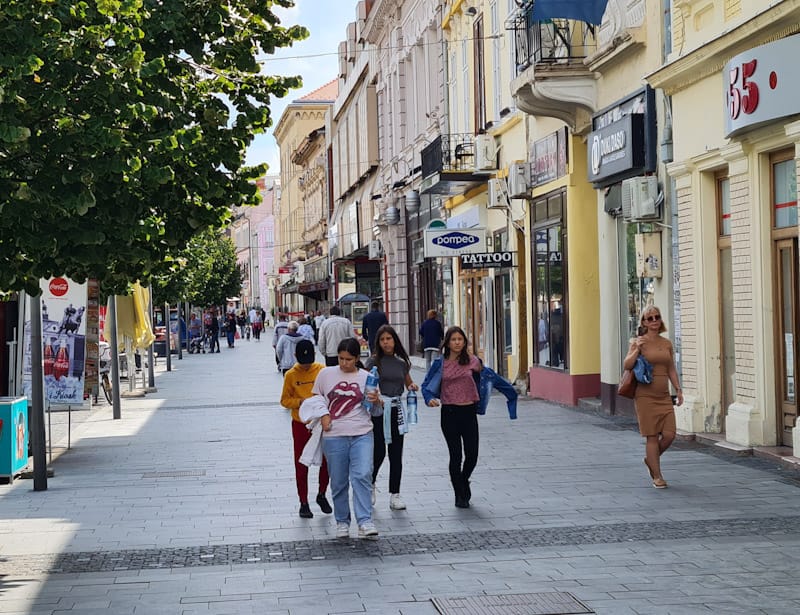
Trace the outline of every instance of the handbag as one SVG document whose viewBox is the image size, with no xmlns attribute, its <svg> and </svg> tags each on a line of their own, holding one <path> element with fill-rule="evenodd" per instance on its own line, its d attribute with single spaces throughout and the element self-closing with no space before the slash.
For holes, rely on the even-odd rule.
<svg viewBox="0 0 800 615">
<path fill-rule="evenodd" d="M 646 384 L 652 383 L 652 376 L 653 368 L 651 364 L 645 359 L 643 355 L 639 354 L 633 369 L 633 373 L 635 378 L 639 383 Z"/>
<path fill-rule="evenodd" d="M 633 375 L 632 370 L 624 369 L 621 376 L 618 386 L 618 395 L 627 398 L 634 398 L 637 386 L 637 382 Z"/>
</svg>

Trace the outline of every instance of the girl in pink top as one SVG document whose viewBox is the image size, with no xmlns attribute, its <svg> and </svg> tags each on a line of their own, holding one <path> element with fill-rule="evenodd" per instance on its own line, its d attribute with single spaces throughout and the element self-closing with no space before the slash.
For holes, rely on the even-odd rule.
<svg viewBox="0 0 800 615">
<path fill-rule="evenodd" d="M 466 508 L 470 506 L 471 492 L 469 479 L 477 463 L 479 444 L 479 434 L 477 418 L 477 407 L 479 396 L 474 376 L 482 370 L 480 359 L 468 352 L 468 341 L 465 333 L 460 327 L 452 326 L 446 331 L 443 343 L 443 357 L 440 399 L 430 399 L 429 406 L 441 406 L 441 427 L 449 452 L 449 471 L 455 494 L 455 507 Z"/>
</svg>

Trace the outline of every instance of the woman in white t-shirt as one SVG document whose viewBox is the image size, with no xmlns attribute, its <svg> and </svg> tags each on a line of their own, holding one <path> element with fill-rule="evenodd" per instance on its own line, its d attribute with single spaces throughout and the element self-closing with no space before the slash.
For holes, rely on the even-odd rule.
<svg viewBox="0 0 800 615">
<path fill-rule="evenodd" d="M 324 368 L 318 375 L 311 392 L 327 399 L 330 420 L 322 420 L 323 430 L 322 447 L 328 466 L 335 518 L 337 524 L 336 537 L 348 538 L 351 520 L 348 485 L 353 487 L 353 506 L 360 538 L 375 538 L 378 534 L 373 522 L 371 496 L 373 449 L 373 425 L 368 411 L 363 404 L 365 397 L 364 390 L 368 373 L 360 367 L 360 346 L 356 338 L 345 338 L 337 347 L 338 365 Z M 370 401 L 377 401 L 378 393 L 373 392 Z"/>
</svg>

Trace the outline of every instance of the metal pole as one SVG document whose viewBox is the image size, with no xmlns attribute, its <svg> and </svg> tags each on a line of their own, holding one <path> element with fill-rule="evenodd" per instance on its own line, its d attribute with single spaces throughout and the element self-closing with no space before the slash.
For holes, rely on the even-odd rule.
<svg viewBox="0 0 800 615">
<path fill-rule="evenodd" d="M 31 418 L 31 430 L 30 437 L 34 469 L 33 468 L 34 491 L 42 491 L 47 489 L 47 476 L 44 415 L 44 393 L 41 308 L 41 295 L 29 296 L 31 307 Z"/>
<path fill-rule="evenodd" d="M 182 336 L 182 331 L 181 322 L 183 319 L 181 303 L 180 300 L 176 305 L 176 310 L 177 322 L 176 322 L 178 338 L 178 361 L 183 359 L 182 351 L 183 347 Z"/>
<path fill-rule="evenodd" d="M 170 372 L 172 368 L 171 363 L 171 334 L 170 311 L 169 303 L 164 303 L 165 317 L 165 332 L 166 330 L 165 339 L 166 361 L 166 371 Z"/>
<path fill-rule="evenodd" d="M 110 295 L 109 298 L 108 320 L 110 327 L 111 370 L 113 419 L 121 419 L 120 387 L 119 366 L 118 336 L 117 331 L 116 300 L 116 295 Z"/>
<path fill-rule="evenodd" d="M 155 390 L 154 369 L 154 341 L 148 346 L 148 388 Z M 149 288 L 148 312 L 152 327 L 153 313 L 153 308 L 152 285 Z"/>
</svg>

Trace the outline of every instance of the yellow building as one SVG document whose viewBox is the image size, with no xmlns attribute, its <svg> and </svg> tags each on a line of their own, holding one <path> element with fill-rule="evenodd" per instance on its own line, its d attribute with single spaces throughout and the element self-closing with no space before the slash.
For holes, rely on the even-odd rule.
<svg viewBox="0 0 800 615">
<path fill-rule="evenodd" d="M 722 2 L 684 0 L 672 15 L 673 49 L 665 64 L 647 77 L 650 84 L 663 90 L 672 100 L 674 162 L 667 168 L 676 188 L 679 235 L 679 280 L 683 386 L 687 403 L 679 411 L 678 427 L 691 432 L 719 432 L 730 442 L 747 447 L 766 445 L 800 446 L 800 435 L 796 431 L 799 310 L 797 184 L 797 170 L 800 157 L 800 108 L 796 62 L 800 47 L 800 1 L 790 0 L 767 3 L 756 0 L 726 0 Z"/>
<path fill-rule="evenodd" d="M 314 195 L 308 205 L 304 199 L 310 195 L 304 184 L 307 179 L 313 181 L 313 161 L 309 166 L 308 147 L 314 150 L 315 137 L 320 129 L 324 131 L 326 114 L 337 98 L 338 82 L 334 80 L 288 105 L 274 129 L 274 135 L 280 151 L 282 193 L 276 213 L 276 240 L 278 256 L 279 292 L 277 311 L 293 313 L 306 311 L 305 298 L 300 292 L 300 286 L 304 281 L 304 264 L 309 257 L 317 258 L 319 254 L 309 254 L 309 235 L 317 223 L 310 214 L 314 208 L 319 209 L 322 201 Z"/>
</svg>

